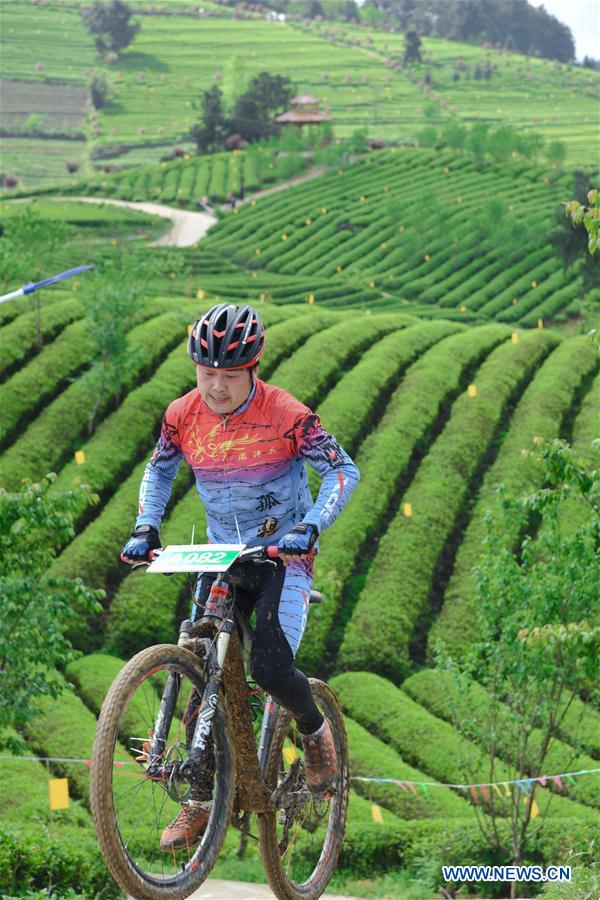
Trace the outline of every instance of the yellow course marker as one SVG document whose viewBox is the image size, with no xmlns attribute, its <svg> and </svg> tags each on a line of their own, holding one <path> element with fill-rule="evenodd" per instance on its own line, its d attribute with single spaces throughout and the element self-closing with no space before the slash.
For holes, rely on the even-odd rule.
<svg viewBox="0 0 600 900">
<path fill-rule="evenodd" d="M 74 453 L 75 460 L 77 465 L 81 465 L 85 463 L 85 454 L 83 450 L 79 450 Z"/>
<path fill-rule="evenodd" d="M 187 335 L 189 336 L 191 333 L 193 329 L 193 325 L 192 324 L 188 324 L 187 329 Z"/>
<path fill-rule="evenodd" d="M 296 752 L 294 747 L 290 745 L 283 748 L 283 755 L 286 762 L 291 765 L 295 760 L 297 756 Z"/>
<path fill-rule="evenodd" d="M 374 803 L 371 807 L 371 813 L 373 821 L 378 824 L 383 824 L 383 817 L 381 807 Z"/>
<path fill-rule="evenodd" d="M 403 504 L 403 513 L 405 517 L 412 517 L 412 504 L 408 502 L 407 502 Z"/>
<path fill-rule="evenodd" d="M 517 344 L 519 341 L 519 336 L 518 332 L 513 332 L 511 336 L 512 342 L 513 344 Z"/>
<path fill-rule="evenodd" d="M 68 779 L 63 778 L 59 779 L 52 779 L 48 781 L 49 795 L 50 810 L 68 809 L 69 805 L 68 784 Z"/>
<path fill-rule="evenodd" d="M 544 327 L 543 319 L 539 318 L 537 321 L 537 327 L 540 329 Z"/>
<path fill-rule="evenodd" d="M 468 386 L 468 396 L 473 398 L 477 396 L 477 390 L 476 385 L 472 384 Z"/>
<path fill-rule="evenodd" d="M 206 295 L 206 293 L 204 289 L 199 289 L 196 295 L 198 300 L 204 300 Z"/>
<path fill-rule="evenodd" d="M 309 304 L 314 304 L 315 300 L 315 298 L 314 293 L 310 292 L 307 299 Z"/>
</svg>

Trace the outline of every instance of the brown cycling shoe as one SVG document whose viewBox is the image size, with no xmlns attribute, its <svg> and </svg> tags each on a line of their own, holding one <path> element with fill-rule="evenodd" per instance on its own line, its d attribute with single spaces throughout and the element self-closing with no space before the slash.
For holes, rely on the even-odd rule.
<svg viewBox="0 0 600 900">
<path fill-rule="evenodd" d="M 325 719 L 320 729 L 315 733 L 301 736 L 302 744 L 305 756 L 304 765 L 305 776 L 307 785 L 311 792 L 318 793 L 325 791 L 331 786 L 338 772 L 337 755 L 329 722 Z"/>
<path fill-rule="evenodd" d="M 177 816 L 163 831 L 160 842 L 160 850 L 168 852 L 180 850 L 195 846 L 199 843 L 208 823 L 210 812 L 202 806 L 191 805 L 194 801 L 184 805 Z"/>
</svg>

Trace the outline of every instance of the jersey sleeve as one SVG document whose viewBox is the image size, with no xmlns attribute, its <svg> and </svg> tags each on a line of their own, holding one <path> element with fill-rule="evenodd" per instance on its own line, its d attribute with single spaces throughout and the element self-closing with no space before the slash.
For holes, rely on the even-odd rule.
<svg viewBox="0 0 600 900">
<path fill-rule="evenodd" d="M 176 411 L 173 404 L 168 407 L 163 419 L 160 436 L 150 460 L 145 470 L 140 487 L 136 525 L 149 524 L 159 529 L 171 493 L 173 481 L 176 475 L 183 456 L 179 441 Z"/>
<path fill-rule="evenodd" d="M 323 478 L 317 498 L 312 508 L 304 517 L 302 521 L 316 526 L 320 532 L 332 525 L 347 503 L 361 478 L 358 467 L 333 436 L 322 427 L 319 416 L 313 413 L 306 406 L 303 412 L 297 415 L 291 427 L 287 430 L 286 435 L 292 442 L 295 454 L 306 461 Z"/>
</svg>

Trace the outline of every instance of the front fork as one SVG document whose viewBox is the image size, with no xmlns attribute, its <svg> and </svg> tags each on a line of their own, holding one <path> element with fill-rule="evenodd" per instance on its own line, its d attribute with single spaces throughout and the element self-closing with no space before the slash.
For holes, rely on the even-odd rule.
<svg viewBox="0 0 600 900">
<path fill-rule="evenodd" d="M 279 709 L 279 704 L 270 696 L 268 696 L 265 704 L 259 742 L 258 757 L 260 771 L 264 778 L 266 769 L 266 765 L 275 727 L 277 713 Z"/>
</svg>

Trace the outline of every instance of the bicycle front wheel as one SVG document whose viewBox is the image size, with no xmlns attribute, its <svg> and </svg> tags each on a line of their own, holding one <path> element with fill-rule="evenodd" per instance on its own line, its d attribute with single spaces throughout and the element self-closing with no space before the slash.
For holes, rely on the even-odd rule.
<svg viewBox="0 0 600 900">
<path fill-rule="evenodd" d="M 200 661 L 191 652 L 173 645 L 157 645 L 140 652 L 125 665 L 113 683 L 106 697 L 98 720 L 92 757 L 90 803 L 100 848 L 114 879 L 127 894 L 140 900 L 175 900 L 189 896 L 205 879 L 215 863 L 224 840 L 232 808 L 235 780 L 233 751 L 224 703 L 218 702 L 212 722 L 212 759 L 208 780 L 203 778 L 203 792 L 209 817 L 203 836 L 185 839 L 185 848 L 161 850 L 161 836 L 166 826 L 184 810 L 196 786 L 169 776 L 154 777 L 148 771 L 148 755 L 155 730 L 166 738 L 159 762 L 166 773 L 173 772 L 173 764 L 186 760 L 205 683 Z M 168 710 L 161 709 L 161 699 L 167 692 L 169 696 Z"/>
<path fill-rule="evenodd" d="M 320 795 L 312 795 L 306 786 L 300 737 L 292 723 L 291 713 L 283 708 L 279 709 L 266 767 L 265 779 L 270 790 L 276 792 L 276 812 L 259 815 L 259 834 L 263 861 L 272 890 L 280 900 L 315 900 L 322 895 L 334 872 L 343 842 L 348 801 L 348 758 L 346 733 L 342 713 L 333 691 L 324 682 L 310 678 L 311 689 L 317 705 L 331 726 L 338 762 L 338 774 L 330 790 Z"/>
</svg>

